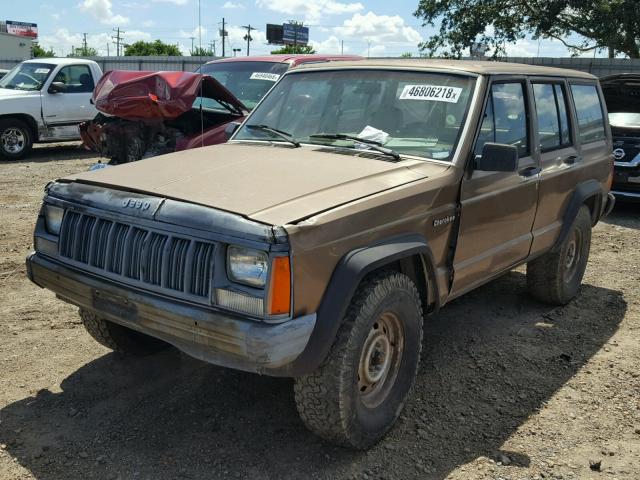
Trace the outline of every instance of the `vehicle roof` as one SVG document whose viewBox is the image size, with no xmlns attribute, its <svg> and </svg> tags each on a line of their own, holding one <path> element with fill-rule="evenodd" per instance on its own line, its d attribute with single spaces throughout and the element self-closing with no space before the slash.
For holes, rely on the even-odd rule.
<svg viewBox="0 0 640 480">
<path fill-rule="evenodd" d="M 601 83 L 610 82 L 615 82 L 628 80 L 635 81 L 640 81 L 640 73 L 620 73 L 618 74 L 614 74 L 605 76 L 600 78 Z"/>
<path fill-rule="evenodd" d="M 481 75 L 502 74 L 570 77 L 594 80 L 598 78 L 591 74 L 575 70 L 524 64 L 495 61 L 460 60 L 419 58 L 413 59 L 392 59 L 383 58 L 354 61 L 344 61 L 339 63 L 323 64 L 313 64 L 305 65 L 296 70 L 319 69 L 368 68 L 380 67 L 385 68 L 431 69 L 453 71 Z"/>
<path fill-rule="evenodd" d="M 358 60 L 364 58 L 356 55 L 340 55 L 308 54 L 272 54 L 272 55 L 237 57 L 231 57 L 213 60 L 205 63 L 207 64 L 229 62 L 261 62 L 298 64 L 308 62 L 324 62 L 332 60 Z"/>
<path fill-rule="evenodd" d="M 98 65 L 95 61 L 87 59 L 79 58 L 68 58 L 46 57 L 40 57 L 24 61 L 23 63 L 46 63 L 58 65 L 62 65 L 84 63 L 92 63 Z"/>
</svg>

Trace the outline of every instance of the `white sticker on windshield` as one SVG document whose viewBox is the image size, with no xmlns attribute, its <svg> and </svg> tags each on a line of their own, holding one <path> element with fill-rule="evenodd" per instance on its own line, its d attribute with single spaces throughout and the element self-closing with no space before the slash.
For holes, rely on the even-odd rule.
<svg viewBox="0 0 640 480">
<path fill-rule="evenodd" d="M 257 80 L 265 80 L 275 82 L 280 78 L 279 74 L 264 72 L 255 72 L 251 74 L 250 79 Z"/>
<path fill-rule="evenodd" d="M 457 103 L 462 92 L 462 88 L 454 87 L 431 85 L 406 85 L 399 97 L 401 99 L 424 100 L 437 101 L 452 103 Z"/>
<path fill-rule="evenodd" d="M 48 68 L 39 68 L 35 69 L 34 73 L 39 74 L 45 74 L 49 73 L 50 69 Z"/>
</svg>

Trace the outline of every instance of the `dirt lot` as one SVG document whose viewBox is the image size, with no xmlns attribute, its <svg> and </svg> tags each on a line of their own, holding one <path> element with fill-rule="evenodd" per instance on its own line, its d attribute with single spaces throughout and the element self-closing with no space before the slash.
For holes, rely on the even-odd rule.
<svg viewBox="0 0 640 480">
<path fill-rule="evenodd" d="M 518 270 L 452 303 L 426 326 L 422 365 L 414 394 L 395 428 L 386 440 L 367 453 L 347 451 L 324 443 L 306 431 L 295 412 L 291 381 L 226 370 L 196 361 L 174 351 L 137 360 L 124 359 L 95 344 L 79 323 L 76 309 L 55 299 L 54 295 L 31 284 L 25 277 L 24 258 L 31 248 L 33 224 L 46 182 L 67 173 L 82 170 L 95 161 L 75 146 L 39 147 L 30 161 L 0 164 L 0 472 L 0 479 L 158 479 L 239 478 L 262 479 L 336 478 L 507 479 L 640 479 L 640 234 L 640 207 L 619 208 L 595 230 L 590 262 L 580 297 L 565 308 L 550 308 L 527 297 L 523 272 Z"/>
</svg>

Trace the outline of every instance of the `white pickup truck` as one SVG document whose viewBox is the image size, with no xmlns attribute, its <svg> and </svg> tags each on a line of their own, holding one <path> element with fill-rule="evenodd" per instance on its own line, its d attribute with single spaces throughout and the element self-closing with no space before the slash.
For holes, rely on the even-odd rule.
<svg viewBox="0 0 640 480">
<path fill-rule="evenodd" d="M 23 159 L 31 150 L 33 143 L 67 141 L 80 139 L 78 126 L 81 122 L 93 119 L 98 112 L 90 102 L 95 85 L 103 74 L 99 66 L 95 61 L 73 58 L 40 58 L 26 61 L 16 66 L 0 80 L 0 159 Z"/>
</svg>

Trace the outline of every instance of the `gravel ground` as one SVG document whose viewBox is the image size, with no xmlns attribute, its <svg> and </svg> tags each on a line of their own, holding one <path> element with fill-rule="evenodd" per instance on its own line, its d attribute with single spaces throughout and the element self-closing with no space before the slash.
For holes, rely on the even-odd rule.
<svg viewBox="0 0 640 480">
<path fill-rule="evenodd" d="M 291 380 L 270 378 L 214 367 L 173 351 L 136 360 L 124 359 L 93 342 L 80 323 L 77 310 L 30 283 L 25 276 L 24 259 L 31 248 L 33 225 L 46 182 L 57 177 L 86 168 L 96 160 L 75 145 L 38 146 L 28 161 L 0 163 L 0 407 L 0 479 L 200 479 L 209 478 L 290 479 L 311 478 L 342 479 L 360 478 L 481 479 L 640 479 L 640 302 L 637 290 L 640 280 L 640 207 L 622 206 L 595 228 L 590 263 L 580 296 L 564 308 L 551 308 L 528 298 L 521 268 L 453 302 L 426 325 L 422 364 L 414 393 L 396 427 L 382 443 L 367 452 L 352 452 L 326 444 L 305 430 L 295 411 Z"/>
</svg>

